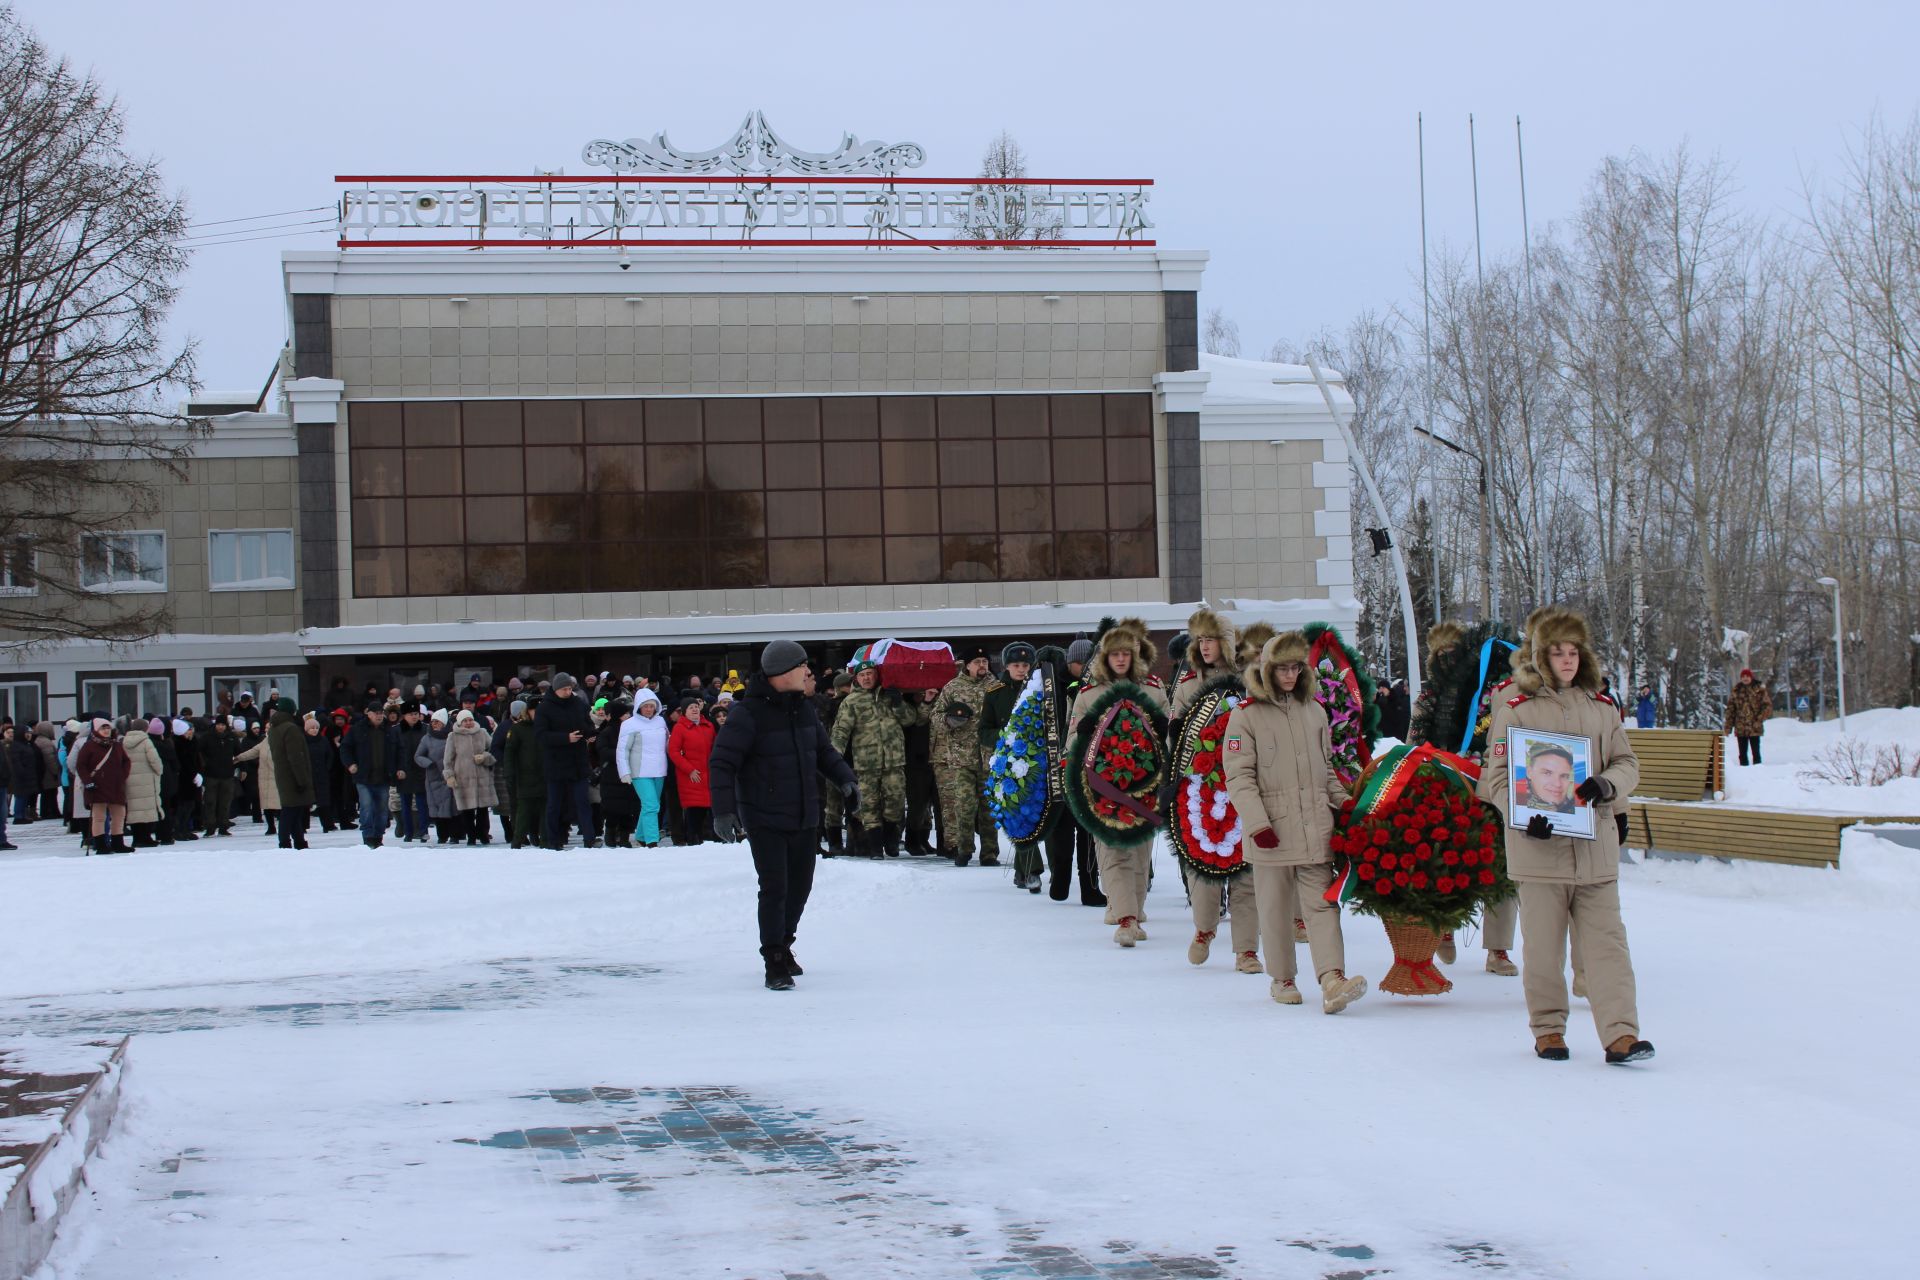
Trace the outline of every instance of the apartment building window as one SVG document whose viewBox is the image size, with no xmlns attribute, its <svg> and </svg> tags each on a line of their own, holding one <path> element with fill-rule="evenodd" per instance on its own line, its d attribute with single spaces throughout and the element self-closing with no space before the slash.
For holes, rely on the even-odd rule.
<svg viewBox="0 0 1920 1280">
<path fill-rule="evenodd" d="M 0 596 L 16 597 L 37 595 L 36 554 L 29 543 L 22 540 L 0 544 Z"/>
<path fill-rule="evenodd" d="M 81 714 L 103 713 L 112 719 L 121 716 L 138 717 L 166 714 L 171 708 L 172 683 L 166 678 L 124 678 L 86 679 L 81 684 Z"/>
<path fill-rule="evenodd" d="M 0 682 L 0 714 L 11 718 L 16 727 L 16 737 L 23 730 L 30 731 L 32 725 L 43 718 L 44 699 L 42 686 L 36 682 Z"/>
<path fill-rule="evenodd" d="M 80 582 L 88 590 L 106 593 L 164 592 L 167 588 L 166 536 L 163 531 L 127 531 L 107 533 L 85 533 L 80 536 Z"/>
<path fill-rule="evenodd" d="M 262 530 L 216 530 L 209 533 L 208 587 L 213 590 L 291 590 L 294 586 L 294 545 L 292 529 L 266 529 Z"/>
</svg>

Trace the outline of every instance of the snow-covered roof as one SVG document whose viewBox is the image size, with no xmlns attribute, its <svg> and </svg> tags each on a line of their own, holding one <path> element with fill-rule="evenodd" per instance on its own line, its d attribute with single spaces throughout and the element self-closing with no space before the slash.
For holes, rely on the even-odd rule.
<svg viewBox="0 0 1920 1280">
<path fill-rule="evenodd" d="M 1283 405 L 1324 410 L 1324 402 L 1307 366 L 1221 356 L 1202 353 L 1200 357 L 1200 371 L 1210 375 L 1203 402 L 1207 405 Z M 1336 370 L 1322 369 L 1336 402 L 1345 410 L 1351 410 L 1351 399 L 1341 380 L 1343 376 Z"/>
</svg>

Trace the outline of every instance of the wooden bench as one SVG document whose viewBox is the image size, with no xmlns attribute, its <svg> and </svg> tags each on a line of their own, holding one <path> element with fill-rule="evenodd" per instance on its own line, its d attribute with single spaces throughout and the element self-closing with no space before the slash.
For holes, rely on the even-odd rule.
<svg viewBox="0 0 1920 1280">
<path fill-rule="evenodd" d="M 1636 799 L 1630 802 L 1627 845 L 1642 849 L 1807 866 L 1838 866 L 1843 830 L 1854 824 L 1895 823 L 1920 823 L 1920 817 L 1855 815 L 1770 808 L 1743 808 L 1720 804 Z"/>
<path fill-rule="evenodd" d="M 1632 794 L 1637 797 L 1679 801 L 1696 801 L 1720 797 L 1725 791 L 1725 740 L 1719 733 L 1709 730 L 1629 728 L 1627 732 L 1640 765 L 1640 781 Z"/>
</svg>

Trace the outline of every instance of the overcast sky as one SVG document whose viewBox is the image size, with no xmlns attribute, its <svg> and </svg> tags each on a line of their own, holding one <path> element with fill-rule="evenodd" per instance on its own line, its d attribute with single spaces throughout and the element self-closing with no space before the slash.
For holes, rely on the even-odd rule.
<svg viewBox="0 0 1920 1280">
<path fill-rule="evenodd" d="M 1513 118 L 1524 117 L 1530 212 L 1536 229 L 1573 209 L 1597 161 L 1635 148 L 1662 153 L 1684 140 L 1733 162 L 1745 198 L 1756 210 L 1789 218 L 1799 209 L 1803 175 L 1829 169 L 1874 110 L 1902 123 L 1919 104 L 1920 4 L 1618 0 L 1608 5 L 1328 3 L 943 3 L 455 4 L 104 3 L 93 0 L 19 0 L 18 16 L 124 100 L 133 148 L 159 156 L 200 223 L 329 205 L 336 172 L 586 172 L 578 152 L 591 138 L 667 135 L 685 150 L 717 146 L 754 107 L 794 146 L 830 150 L 842 133 L 927 147 L 926 175 L 972 175 L 988 138 L 1005 127 L 1025 145 L 1036 177 L 1151 177 L 1159 243 L 1212 252 L 1202 300 L 1238 320 L 1248 353 L 1419 295 L 1415 113 L 1427 114 L 1429 223 L 1434 241 L 1472 245 L 1466 115 L 1479 118 L 1483 230 L 1491 253 L 1520 243 Z M 282 248 L 329 246 L 325 226 L 302 237 L 213 246 L 198 253 L 176 319 L 202 346 L 202 381 L 211 388 L 257 388 L 286 337 L 277 261 Z"/>
</svg>

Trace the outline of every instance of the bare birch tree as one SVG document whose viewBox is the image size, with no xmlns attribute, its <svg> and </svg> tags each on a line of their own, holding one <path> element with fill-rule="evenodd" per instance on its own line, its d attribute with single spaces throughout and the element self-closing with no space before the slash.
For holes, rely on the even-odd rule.
<svg viewBox="0 0 1920 1280">
<path fill-rule="evenodd" d="M 56 58 L 7 11 L 0 11 L 0 535 L 9 589 L 0 599 L 0 643 L 19 645 L 73 638 L 128 640 L 151 636 L 166 623 L 165 607 L 138 604 L 103 612 L 85 585 L 82 547 L 104 550 L 102 538 L 156 507 L 153 464 L 178 472 L 191 448 L 194 424 L 165 412 L 163 397 L 192 383 L 192 346 L 168 347 L 162 328 L 187 259 L 178 242 L 187 225 L 183 203 L 166 188 L 156 162 L 126 152 L 121 109 L 96 81 Z"/>
</svg>

